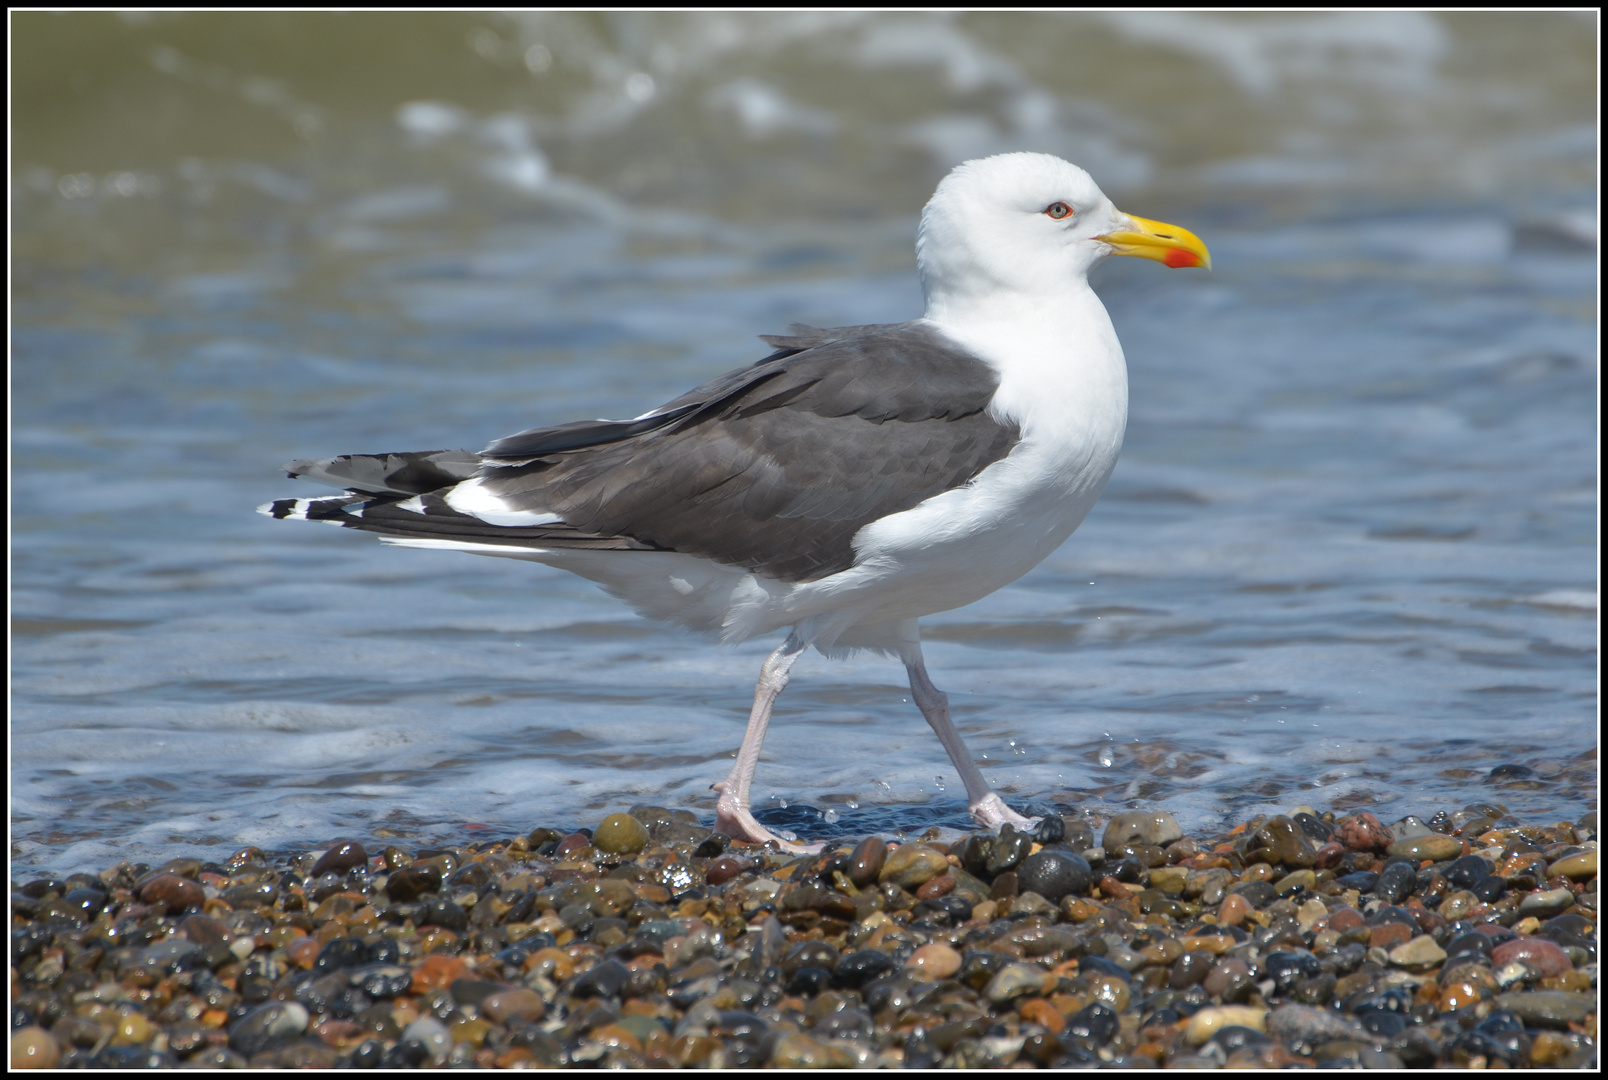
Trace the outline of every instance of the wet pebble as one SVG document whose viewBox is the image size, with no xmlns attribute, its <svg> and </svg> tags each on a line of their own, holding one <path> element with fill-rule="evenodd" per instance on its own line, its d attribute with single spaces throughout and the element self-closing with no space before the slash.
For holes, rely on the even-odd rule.
<svg viewBox="0 0 1608 1080">
<path fill-rule="evenodd" d="M 905 963 L 905 967 L 911 971 L 914 976 L 927 981 L 936 981 L 950 978 L 959 971 L 962 961 L 961 954 L 949 946 L 939 942 L 931 942 L 916 949 Z"/>
<path fill-rule="evenodd" d="M 1557 991 L 1527 991 L 1501 994 L 1496 1000 L 1498 1006 L 1511 1012 L 1526 1024 L 1561 1028 L 1582 1022 L 1596 1010 L 1596 998 L 1593 994 Z"/>
<path fill-rule="evenodd" d="M 1525 963 L 1544 976 L 1556 976 L 1572 970 L 1573 966 L 1567 953 L 1555 943 L 1542 937 L 1514 938 L 1493 948 L 1490 953 L 1492 963 L 1499 967 L 1516 961 Z"/>
<path fill-rule="evenodd" d="M 61 1059 L 61 1050 L 54 1037 L 43 1028 L 33 1025 L 14 1029 L 11 1036 L 10 1063 L 12 1069 L 53 1069 L 58 1067 Z"/>
<path fill-rule="evenodd" d="M 1116 815 L 1108 824 L 1102 838 L 1102 847 L 1108 855 L 1120 855 L 1125 847 L 1134 844 L 1165 845 L 1181 838 L 1184 833 L 1173 815 L 1164 811 L 1132 811 Z"/>
<path fill-rule="evenodd" d="M 1349 816 L 1338 823 L 1335 830 L 1336 839 L 1352 851 L 1367 852 L 1382 851 L 1395 840 L 1390 831 L 1373 815 L 1365 812 Z"/>
<path fill-rule="evenodd" d="M 351 870 L 365 867 L 368 860 L 367 850 L 361 843 L 350 839 L 340 839 L 333 842 L 330 848 L 323 853 L 311 868 L 310 873 L 315 878 L 327 874 L 344 874 Z"/>
<path fill-rule="evenodd" d="M 599 851 L 610 854 L 636 855 L 648 845 L 649 832 L 646 826 L 629 814 L 620 813 L 608 816 L 599 824 L 593 835 L 592 843 Z"/>
<path fill-rule="evenodd" d="M 1521 916 L 1533 916 L 1544 918 L 1565 910 L 1574 903 L 1574 894 L 1567 888 L 1556 889 L 1533 892 L 1524 897 L 1519 906 L 1518 911 Z"/>
<path fill-rule="evenodd" d="M 915 843 L 902 845 L 888 855 L 878 875 L 878 883 L 895 885 L 912 890 L 949 869 L 949 865 L 944 854 L 924 845 Z"/>
<path fill-rule="evenodd" d="M 1463 853 L 1462 843 L 1454 838 L 1432 833 L 1396 840 L 1387 849 L 1387 856 L 1402 857 L 1417 860 L 1441 861 L 1455 858 Z"/>
<path fill-rule="evenodd" d="M 1204 1008 L 1196 1012 L 1189 1020 L 1185 1029 L 1185 1039 L 1191 1046 L 1198 1046 L 1206 1042 L 1219 1032 L 1231 1027 L 1242 1027 L 1261 1032 L 1266 1030 L 1267 1010 L 1261 1007 L 1228 1005 Z"/>
<path fill-rule="evenodd" d="M 1598 853 L 1594 850 L 1579 853 L 1559 859 L 1548 867 L 1547 874 L 1548 878 L 1560 876 L 1574 881 L 1597 877 Z"/>
<path fill-rule="evenodd" d="M 1445 959 L 1447 954 L 1431 936 L 1421 935 L 1390 949 L 1388 955 L 1389 961 L 1392 965 L 1413 970 L 1424 970 L 1437 966 Z"/>
<path fill-rule="evenodd" d="M 145 903 L 162 907 L 170 915 L 178 915 L 190 909 L 199 909 L 205 901 L 205 893 L 199 884 L 173 874 L 159 874 L 140 886 L 139 897 Z"/>
<path fill-rule="evenodd" d="M 847 872 L 848 879 L 857 887 L 863 888 L 877 881 L 887 857 L 887 844 L 879 837 L 872 836 L 860 841 L 851 852 Z"/>
<path fill-rule="evenodd" d="M 1022 891 L 1035 893 L 1054 904 L 1067 895 L 1086 892 L 1095 879 L 1089 865 L 1083 857 L 1068 851 L 1056 849 L 1045 849 L 1023 860 L 1016 870 L 1018 887 Z"/>
</svg>

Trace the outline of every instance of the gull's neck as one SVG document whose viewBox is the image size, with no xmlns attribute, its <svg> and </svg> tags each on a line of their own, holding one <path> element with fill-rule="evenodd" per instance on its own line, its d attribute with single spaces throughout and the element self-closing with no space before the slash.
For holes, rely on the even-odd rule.
<svg viewBox="0 0 1608 1080">
<path fill-rule="evenodd" d="M 1062 427 L 1070 416 L 1082 417 L 1114 432 L 1119 446 L 1126 417 L 1128 383 L 1122 350 L 1103 304 L 1081 275 L 1077 280 L 1057 282 L 1054 290 L 997 290 L 986 294 L 938 289 L 930 291 L 925 319 L 998 371 L 1001 381 L 992 412 L 1036 431 Z"/>
</svg>

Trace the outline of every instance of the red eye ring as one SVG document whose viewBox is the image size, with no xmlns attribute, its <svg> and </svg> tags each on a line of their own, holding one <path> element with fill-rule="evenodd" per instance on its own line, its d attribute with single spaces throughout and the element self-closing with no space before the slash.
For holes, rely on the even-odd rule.
<svg viewBox="0 0 1608 1080">
<path fill-rule="evenodd" d="M 1072 216 L 1074 212 L 1070 206 L 1064 202 L 1058 202 L 1052 204 L 1043 211 L 1047 215 L 1053 219 L 1060 220 Z"/>
</svg>

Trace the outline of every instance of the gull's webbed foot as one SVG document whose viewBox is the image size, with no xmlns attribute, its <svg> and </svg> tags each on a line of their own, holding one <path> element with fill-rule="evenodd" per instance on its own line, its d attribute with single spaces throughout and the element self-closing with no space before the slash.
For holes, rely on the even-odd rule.
<svg viewBox="0 0 1608 1080">
<path fill-rule="evenodd" d="M 726 784 L 722 782 L 712 785 L 712 789 L 721 792 L 718 802 L 715 831 L 724 835 L 757 843 L 775 843 L 781 850 L 794 854 L 815 854 L 824 849 L 824 843 L 809 844 L 783 838 L 767 829 L 754 818 L 746 806 L 726 790 Z"/>
<path fill-rule="evenodd" d="M 989 792 L 985 797 L 969 806 L 970 814 L 977 823 L 986 828 L 996 828 L 1007 823 L 1017 826 L 1035 827 L 1042 818 L 1027 818 L 1012 810 L 997 793 Z"/>
</svg>

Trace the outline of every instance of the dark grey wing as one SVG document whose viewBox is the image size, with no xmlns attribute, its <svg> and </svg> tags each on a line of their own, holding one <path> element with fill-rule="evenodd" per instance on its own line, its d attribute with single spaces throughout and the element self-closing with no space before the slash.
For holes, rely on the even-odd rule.
<svg viewBox="0 0 1608 1080">
<path fill-rule="evenodd" d="M 555 426 L 531 429 L 494 441 L 481 453 L 488 458 L 510 461 L 524 461 L 542 455 L 586 448 L 626 440 L 667 426 L 697 408 L 719 400 L 757 378 L 769 377 L 766 373 L 755 371 L 773 362 L 828 343 L 895 328 L 899 325 L 872 325 L 826 329 L 791 323 L 789 335 L 760 335 L 776 351 L 749 368 L 738 369 L 703 384 L 641 418 L 628 421 L 599 420 L 574 422 Z"/>
<path fill-rule="evenodd" d="M 774 341 L 779 353 L 751 367 L 721 377 L 666 405 L 659 415 L 676 415 L 648 431 L 503 466 L 489 460 L 480 482 L 511 508 L 555 514 L 572 530 L 589 538 L 623 537 L 650 548 L 685 552 L 788 581 L 814 580 L 849 568 L 854 560 L 852 537 L 865 525 L 968 482 L 1016 445 L 1019 430 L 990 418 L 986 410 L 999 383 L 994 369 L 921 323 L 816 331 Z M 534 438 L 506 458 L 523 459 Z"/>
</svg>

